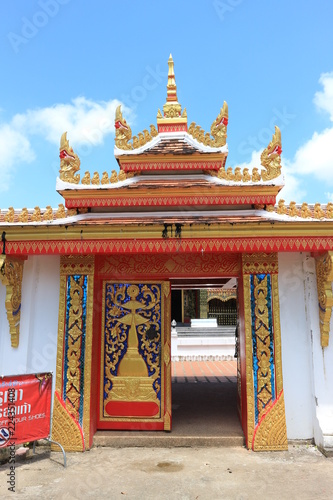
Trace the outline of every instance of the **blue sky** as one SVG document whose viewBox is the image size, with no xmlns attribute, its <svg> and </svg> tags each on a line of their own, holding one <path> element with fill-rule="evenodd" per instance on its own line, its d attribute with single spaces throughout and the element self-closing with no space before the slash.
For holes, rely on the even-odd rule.
<svg viewBox="0 0 333 500">
<path fill-rule="evenodd" d="M 2 72 L 0 83 L 0 208 L 56 205 L 63 200 L 54 190 L 59 167 L 59 143 L 62 132 L 67 130 L 71 145 L 81 158 L 81 174 L 86 170 L 110 173 L 117 166 L 113 155 L 114 139 L 114 109 L 121 101 L 134 135 L 156 122 L 157 109 L 163 106 L 166 97 L 167 63 L 170 51 L 174 59 L 179 102 L 187 109 L 189 123 L 194 121 L 208 131 L 225 99 L 229 106 L 228 142 L 229 152 L 227 166 L 260 166 L 260 151 L 269 143 L 276 123 L 282 130 L 282 161 L 286 184 L 281 196 L 287 200 L 327 203 L 333 196 L 333 53 L 333 2 L 329 0 L 282 0 L 278 2 L 269 0 L 171 0 L 167 2 L 95 0 L 17 0 L 0 4 L 0 52 Z"/>
</svg>

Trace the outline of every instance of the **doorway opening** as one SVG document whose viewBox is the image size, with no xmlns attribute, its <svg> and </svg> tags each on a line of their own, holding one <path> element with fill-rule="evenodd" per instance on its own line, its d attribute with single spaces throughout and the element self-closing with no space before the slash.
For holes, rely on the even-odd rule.
<svg viewBox="0 0 333 500">
<path fill-rule="evenodd" d="M 236 333 L 238 315 L 237 308 L 237 278 L 224 278 L 209 280 L 171 280 L 171 317 L 172 321 L 171 342 L 172 370 L 172 413 L 173 417 L 172 432 L 178 435 L 195 435 L 219 440 L 220 444 L 230 441 L 236 445 L 245 443 L 240 421 L 240 363 L 234 355 L 238 353 Z"/>
</svg>

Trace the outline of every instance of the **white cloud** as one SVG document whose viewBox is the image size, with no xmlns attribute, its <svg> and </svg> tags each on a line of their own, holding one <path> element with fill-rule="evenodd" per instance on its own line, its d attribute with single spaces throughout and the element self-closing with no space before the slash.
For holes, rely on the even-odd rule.
<svg viewBox="0 0 333 500">
<path fill-rule="evenodd" d="M 290 165 L 291 170 L 298 174 L 312 174 L 320 180 L 325 180 L 331 184 L 333 184 L 332 172 L 333 166 L 333 128 L 329 128 L 319 133 L 315 132 L 312 137 L 312 138 L 297 150 L 295 156 Z"/>
<path fill-rule="evenodd" d="M 293 167 L 287 159 L 284 160 L 282 156 L 282 171 L 285 181 L 285 185 L 278 195 L 277 199 L 284 199 L 288 204 L 290 201 L 294 201 L 301 204 L 304 200 L 306 195 L 306 190 L 301 187 L 301 179 L 294 174 Z"/>
<path fill-rule="evenodd" d="M 35 155 L 31 147 L 29 140 L 21 133 L 6 124 L 0 125 L 0 176 L 1 174 L 0 192 L 8 190 L 10 182 L 13 166 L 19 162 L 29 163 L 35 159 Z"/>
<path fill-rule="evenodd" d="M 260 157 L 263 150 L 262 148 L 261 150 L 257 151 L 253 151 L 251 156 L 251 160 L 248 162 L 247 162 L 237 165 L 237 167 L 239 167 L 243 170 L 244 168 L 248 168 L 250 171 L 251 172 L 253 167 L 255 167 L 259 168 L 259 172 L 262 167 L 261 168 L 261 164 Z"/>
<path fill-rule="evenodd" d="M 279 198 L 283 198 L 287 202 L 292 200 L 298 202 L 304 201 L 307 192 L 300 186 L 304 179 L 304 175 L 312 175 L 319 180 L 324 181 L 329 186 L 333 186 L 333 126 L 319 132 L 314 132 L 311 138 L 300 147 L 298 149 L 292 159 L 285 158 L 282 154 L 282 172 L 285 178 L 285 186 L 279 194 Z M 325 73 L 320 76 L 319 82 L 323 86 L 323 90 L 315 93 L 314 102 L 318 110 L 324 111 L 328 113 L 332 122 L 333 120 L 333 72 L 329 73 Z M 254 151 L 252 155 L 251 161 L 246 164 L 238 165 L 242 168 L 246 167 L 250 169 L 255 166 L 260 168 L 260 157 L 261 151 Z M 326 193 L 326 197 L 330 199 L 330 193 Z"/>
<path fill-rule="evenodd" d="M 16 114 L 9 123 L 0 123 L 0 173 L 1 177 L 0 192 L 9 189 L 11 173 L 16 165 L 20 163 L 28 163 L 34 160 L 36 156 L 31 145 L 31 136 L 38 136 L 51 143 L 58 145 L 63 132 L 67 130 L 70 143 L 74 148 L 87 145 L 94 146 L 102 144 L 106 136 L 114 133 L 114 120 L 116 107 L 121 103 L 117 100 L 95 102 L 84 97 L 77 97 L 69 103 L 63 104 L 59 103 L 49 107 L 28 110 L 24 113 Z M 131 110 L 123 106 L 123 112 L 130 121 L 133 116 Z"/>
<path fill-rule="evenodd" d="M 316 92 L 314 98 L 314 102 L 318 109 L 328 112 L 330 116 L 331 121 L 333 121 L 333 72 L 329 73 L 323 73 L 320 77 L 319 81 L 323 86 L 324 90 Z"/>
<path fill-rule="evenodd" d="M 324 180 L 328 185 L 333 185 L 333 178 L 332 174 L 333 164 L 333 126 L 320 132 L 315 132 L 310 139 L 297 150 L 294 157 L 289 163 L 289 167 L 292 172 L 298 175 L 311 174 L 319 180 Z M 330 120 L 333 121 L 333 73 L 323 73 L 319 80 L 323 87 L 323 91 L 318 91 L 314 97 L 314 103 L 318 109 L 327 112 L 330 116 Z"/>
<path fill-rule="evenodd" d="M 53 106 L 39 109 L 28 110 L 24 113 L 15 115 L 12 121 L 12 126 L 16 129 L 27 135 L 39 135 L 43 137 L 51 143 L 58 144 L 61 136 L 64 131 L 68 132 L 69 142 L 75 146 L 79 146 L 88 144 L 93 146 L 102 144 L 106 135 L 114 133 L 114 120 L 116 107 L 121 103 L 117 100 L 96 102 L 82 97 L 76 97 L 71 103 L 63 104 L 57 104 Z M 129 109 L 124 110 L 129 113 Z"/>
</svg>

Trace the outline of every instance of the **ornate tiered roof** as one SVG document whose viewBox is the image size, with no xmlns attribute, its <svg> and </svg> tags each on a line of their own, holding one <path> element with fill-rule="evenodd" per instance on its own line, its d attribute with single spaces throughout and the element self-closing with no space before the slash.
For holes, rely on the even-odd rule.
<svg viewBox="0 0 333 500">
<path fill-rule="evenodd" d="M 165 249 L 169 251 L 177 247 L 177 251 L 201 248 L 229 251 L 289 251 L 302 250 L 319 251 L 333 248 L 333 203 L 311 205 L 292 202 L 287 207 L 282 199 L 276 205 L 276 198 L 284 183 L 281 173 L 281 132 L 276 126 L 270 143 L 261 155 L 261 166 L 254 165 L 252 169 L 226 167 L 228 148 L 227 143 L 228 107 L 225 101 L 208 133 L 193 122 L 188 125 L 187 113 L 178 101 L 173 59 L 170 55 L 166 100 L 162 111 L 158 110 L 156 124 L 132 137 L 132 129 L 123 116 L 120 105 L 116 110 L 114 154 L 120 170 L 100 173 L 87 171 L 81 177 L 79 157 L 70 145 L 66 132 L 62 135 L 60 143 L 60 172 L 56 187 L 64 199 L 57 209 L 36 207 L 32 209 L 8 209 L 0 211 L 0 229 L 3 233 L 7 251 L 15 254 L 30 253 L 107 252 L 135 247 L 137 251 Z M 129 242 L 136 240 L 136 246 Z"/>
<path fill-rule="evenodd" d="M 217 117 L 213 122 L 209 134 L 193 122 L 188 126 L 186 109 L 182 110 L 181 105 L 178 101 L 173 59 L 170 54 L 166 100 L 162 112 L 158 109 L 157 118 L 157 127 L 153 125 L 134 136 L 130 126 L 124 117 L 120 106 L 116 109 L 115 124 L 115 144 L 114 153 L 120 169 L 118 174 L 114 169 L 110 175 L 104 171 L 101 179 L 97 171 L 92 175 L 87 171 L 80 182 L 79 172 L 79 159 L 69 145 L 66 134 L 62 135 L 60 149 L 60 178 L 57 182 L 57 190 L 64 197 L 67 208 L 85 208 L 150 207 L 199 207 L 203 210 L 208 207 L 242 206 L 246 207 L 253 205 L 271 206 L 275 205 L 277 195 L 283 186 L 283 179 L 281 175 L 281 133 L 277 126 L 271 142 L 261 155 L 262 171 L 255 166 L 251 172 L 246 168 L 225 168 L 228 152 L 227 139 L 228 107 L 225 101 Z"/>
</svg>

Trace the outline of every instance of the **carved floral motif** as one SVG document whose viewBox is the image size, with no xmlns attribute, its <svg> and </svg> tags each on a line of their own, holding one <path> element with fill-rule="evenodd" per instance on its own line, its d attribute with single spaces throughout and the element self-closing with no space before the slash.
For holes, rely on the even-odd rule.
<svg viewBox="0 0 333 500">
<path fill-rule="evenodd" d="M 316 259 L 317 288 L 318 292 L 319 318 L 320 323 L 321 347 L 327 347 L 329 343 L 330 324 L 333 302 L 332 284 L 333 278 L 333 251 L 329 251 Z"/>
<path fill-rule="evenodd" d="M 23 274 L 24 261 L 4 255 L 0 255 L 0 279 L 2 284 L 6 286 L 6 296 L 5 303 L 10 331 L 12 347 L 18 347 L 19 343 L 21 306 L 21 294 Z"/>
</svg>

